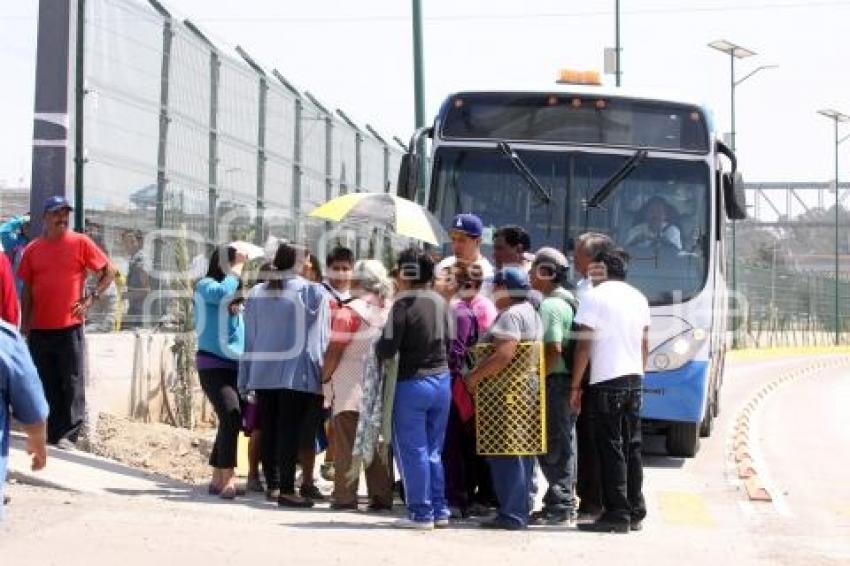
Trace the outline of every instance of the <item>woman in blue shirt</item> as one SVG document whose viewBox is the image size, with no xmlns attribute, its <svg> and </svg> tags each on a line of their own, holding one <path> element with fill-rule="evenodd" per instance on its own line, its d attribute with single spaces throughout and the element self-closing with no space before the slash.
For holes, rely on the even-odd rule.
<svg viewBox="0 0 850 566">
<path fill-rule="evenodd" d="M 247 258 L 232 247 L 215 248 L 211 256 L 206 276 L 197 283 L 194 295 L 194 325 L 197 333 L 198 349 L 196 360 L 201 387 L 215 410 L 218 421 L 218 430 L 209 461 L 214 470 L 208 493 L 232 500 L 237 494 L 235 473 L 238 437 L 241 424 L 241 414 L 237 382 L 238 360 L 244 350 L 244 325 L 242 315 L 241 298 L 237 295 L 241 288 L 241 272 Z"/>
<path fill-rule="evenodd" d="M 271 280 L 253 287 L 245 302 L 245 353 L 240 361 L 238 382 L 240 390 L 256 390 L 261 418 L 261 460 L 267 488 L 267 499 L 276 500 L 281 507 L 312 507 L 312 499 L 296 495 L 294 487 L 296 464 L 303 431 L 312 425 L 311 416 L 317 414 L 322 408 L 321 367 L 330 336 L 329 299 L 323 287 L 300 276 L 308 252 L 302 247 L 282 242 L 275 255 Z"/>
</svg>

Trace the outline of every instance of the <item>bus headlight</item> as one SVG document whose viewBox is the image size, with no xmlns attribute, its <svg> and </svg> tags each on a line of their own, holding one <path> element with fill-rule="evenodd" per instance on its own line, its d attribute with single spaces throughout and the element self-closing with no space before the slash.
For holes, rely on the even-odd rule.
<svg viewBox="0 0 850 566">
<path fill-rule="evenodd" d="M 693 359 L 707 338 L 707 332 L 700 328 L 687 331 L 664 342 L 649 354 L 648 371 L 669 371 L 679 369 Z"/>
</svg>

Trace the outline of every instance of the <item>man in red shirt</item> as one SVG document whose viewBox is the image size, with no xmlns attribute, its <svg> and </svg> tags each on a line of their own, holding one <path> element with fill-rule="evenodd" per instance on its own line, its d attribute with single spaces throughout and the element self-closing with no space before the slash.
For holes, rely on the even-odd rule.
<svg viewBox="0 0 850 566">
<path fill-rule="evenodd" d="M 85 415 L 85 354 L 83 325 L 86 312 L 114 280 L 115 269 L 105 255 L 89 237 L 69 230 L 70 205 L 64 197 L 56 196 L 46 199 L 44 207 L 44 233 L 25 248 L 17 274 L 24 281 L 21 330 L 28 338 L 30 350 L 43 385 L 50 409 L 48 420 L 48 442 L 65 449 L 73 448 L 82 427 Z M 96 289 L 91 294 L 83 295 L 86 276 L 89 271 L 98 273 Z"/>
<path fill-rule="evenodd" d="M 0 253 L 0 319 L 4 320 L 13 326 L 17 327 L 19 322 L 19 307 L 13 271 L 10 262 L 4 253 Z"/>
</svg>

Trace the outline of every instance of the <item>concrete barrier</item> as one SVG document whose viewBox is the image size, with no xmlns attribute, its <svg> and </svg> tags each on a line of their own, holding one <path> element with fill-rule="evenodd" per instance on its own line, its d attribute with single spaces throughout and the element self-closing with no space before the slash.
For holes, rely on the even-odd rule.
<svg viewBox="0 0 850 566">
<path fill-rule="evenodd" d="M 99 413 L 107 413 L 143 422 L 158 422 L 174 424 L 175 400 L 173 390 L 177 382 L 172 349 L 176 335 L 172 333 L 154 333 L 147 331 L 126 331 L 105 334 L 91 333 L 86 335 L 86 342 L 88 370 L 86 389 L 87 403 L 90 420 Z M 198 384 L 197 375 L 192 375 L 192 390 L 196 425 L 209 422 L 211 411 Z"/>
</svg>

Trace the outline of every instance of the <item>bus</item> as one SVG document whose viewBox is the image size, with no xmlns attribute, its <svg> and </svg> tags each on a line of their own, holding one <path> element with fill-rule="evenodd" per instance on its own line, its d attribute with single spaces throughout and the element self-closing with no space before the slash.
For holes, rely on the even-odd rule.
<svg viewBox="0 0 850 566">
<path fill-rule="evenodd" d="M 495 227 L 517 223 L 528 230 L 534 247 L 553 246 L 573 256 L 573 243 L 579 234 L 590 231 L 607 233 L 631 255 L 627 281 L 642 291 L 651 305 L 650 349 L 642 410 L 645 428 L 665 435 L 669 455 L 692 458 L 698 451 L 700 437 L 711 435 L 713 420 L 719 413 L 727 339 L 728 304 L 725 242 L 727 221 L 746 217 L 743 187 L 734 153 L 717 136 L 709 110 L 698 104 L 583 87 L 536 92 L 482 91 L 461 92 L 447 96 L 432 125 L 417 130 L 404 157 L 399 178 L 399 195 L 421 201 L 446 227 L 456 213 L 475 212 L 486 224 L 482 247 L 487 254 Z M 431 174 L 416 174 L 420 166 Z"/>
</svg>

